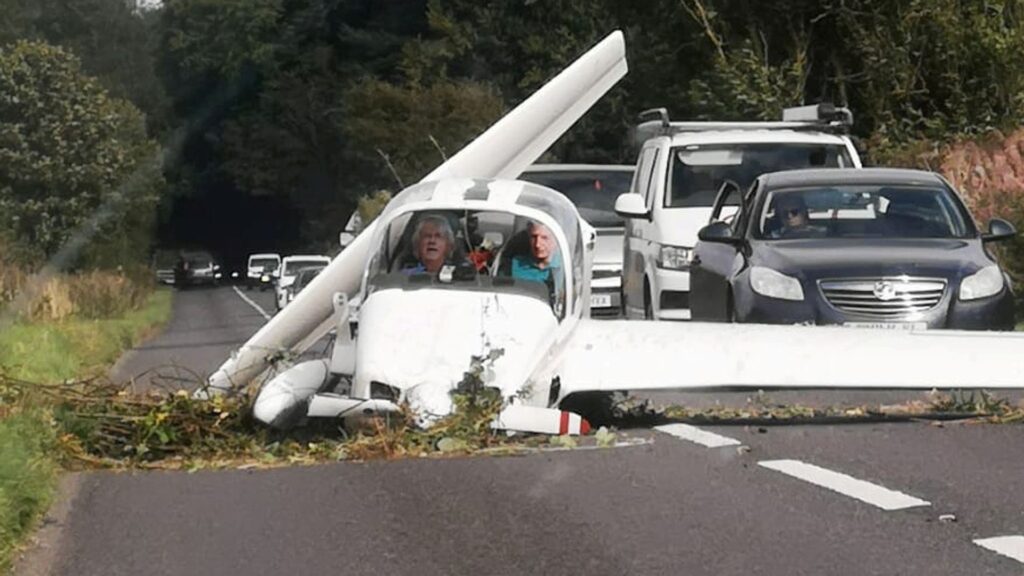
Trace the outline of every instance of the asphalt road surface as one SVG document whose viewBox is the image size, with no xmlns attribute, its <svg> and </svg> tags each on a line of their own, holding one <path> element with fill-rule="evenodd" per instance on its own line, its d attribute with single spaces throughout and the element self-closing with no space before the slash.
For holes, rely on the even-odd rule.
<svg viewBox="0 0 1024 576">
<path fill-rule="evenodd" d="M 844 574 L 1024 575 L 1024 426 L 913 423 L 830 426 L 666 428 L 628 431 L 643 444 L 616 448 L 551 452 L 521 456 L 338 464 L 290 469 L 184 473 L 95 473 L 75 477 L 68 516 L 55 518 L 56 536 L 42 544 L 54 552 L 48 565 L 34 564 L 41 573 L 86 575 L 149 574 L 562 574 Z M 176 318 L 165 334 L 140 349 L 125 365 L 145 369 L 143 357 L 161 363 L 171 357 L 200 373 L 210 372 L 224 359 L 206 347 L 228 350 L 260 325 L 262 316 L 230 288 L 179 293 L 174 311 L 200 311 L 193 320 Z M 745 395 L 689 396 L 721 404 L 745 401 Z M 876 397 L 833 397 L 822 400 L 859 403 Z"/>
<path fill-rule="evenodd" d="M 125 354 L 113 368 L 111 378 L 118 382 L 132 381 L 139 390 L 151 387 L 182 387 L 191 388 L 218 368 L 234 349 L 238 348 L 263 325 L 275 309 L 273 291 L 248 290 L 227 286 L 215 288 L 196 287 L 175 292 L 171 321 L 160 335 Z"/>
</svg>

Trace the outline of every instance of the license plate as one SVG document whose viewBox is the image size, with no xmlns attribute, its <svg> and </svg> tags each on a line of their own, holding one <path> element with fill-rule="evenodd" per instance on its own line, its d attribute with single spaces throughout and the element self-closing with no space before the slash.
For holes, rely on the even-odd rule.
<svg viewBox="0 0 1024 576">
<path fill-rule="evenodd" d="M 858 328 L 866 328 L 886 330 L 927 330 L 927 323 L 921 322 L 847 322 L 843 326 Z"/>
<path fill-rule="evenodd" d="M 610 294 L 592 294 L 590 297 L 590 304 L 591 308 L 603 308 L 612 306 L 612 298 Z"/>
</svg>

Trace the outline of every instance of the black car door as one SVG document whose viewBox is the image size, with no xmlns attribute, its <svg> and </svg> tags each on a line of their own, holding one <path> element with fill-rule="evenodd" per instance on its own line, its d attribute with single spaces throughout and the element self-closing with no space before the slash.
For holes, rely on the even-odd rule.
<svg viewBox="0 0 1024 576">
<path fill-rule="evenodd" d="M 691 266 L 690 283 L 691 314 L 693 320 L 718 321 L 729 321 L 729 281 L 733 272 L 738 248 L 736 244 L 717 242 L 698 241 L 695 247 Z M 742 192 L 736 182 L 726 181 L 721 187 L 716 197 L 709 220 L 709 225 L 718 222 L 724 222 L 730 225 L 736 236 L 739 223 L 745 220 L 742 212 L 741 199 Z M 737 206 L 737 212 L 723 217 L 725 208 Z"/>
</svg>

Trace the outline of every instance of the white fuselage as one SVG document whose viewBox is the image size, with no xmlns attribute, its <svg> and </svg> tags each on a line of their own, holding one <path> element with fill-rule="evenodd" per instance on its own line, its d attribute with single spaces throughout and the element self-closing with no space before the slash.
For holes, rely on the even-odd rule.
<svg viewBox="0 0 1024 576">
<path fill-rule="evenodd" d="M 537 389 L 527 390 L 532 374 L 561 340 L 560 326 L 549 305 L 533 297 L 514 294 L 428 288 L 414 291 L 390 289 L 373 292 L 361 307 L 359 315 L 360 332 L 357 349 L 353 397 L 369 398 L 372 381 L 399 389 L 419 416 L 426 421 L 449 413 L 452 409 L 451 392 L 477 364 L 482 370 L 480 377 L 484 385 L 498 388 L 506 398 L 521 395 L 545 405 L 548 397 L 547 383 L 542 383 Z"/>
</svg>

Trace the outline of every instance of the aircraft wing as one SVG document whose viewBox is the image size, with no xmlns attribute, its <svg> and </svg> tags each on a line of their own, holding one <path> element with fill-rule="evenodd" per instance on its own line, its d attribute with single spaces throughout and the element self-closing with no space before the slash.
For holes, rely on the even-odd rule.
<svg viewBox="0 0 1024 576">
<path fill-rule="evenodd" d="M 620 31 L 615 31 L 578 59 L 454 156 L 425 177 L 424 181 L 452 178 L 514 178 L 537 159 L 627 72 L 624 38 Z M 329 331 L 333 325 L 333 293 L 340 291 L 351 296 L 359 289 L 375 225 L 372 223 L 285 308 L 260 329 L 210 377 L 209 384 L 213 390 L 231 390 L 245 385 L 268 367 L 270 356 L 282 352 L 301 353 Z"/>
<path fill-rule="evenodd" d="M 980 388 L 991 389 L 1024 388 L 1024 334 L 989 332 L 944 331 L 900 331 L 837 327 L 619 321 L 596 321 L 585 319 L 578 327 L 562 354 L 558 372 L 563 397 L 573 392 L 728 388 L 923 389 Z"/>
</svg>

